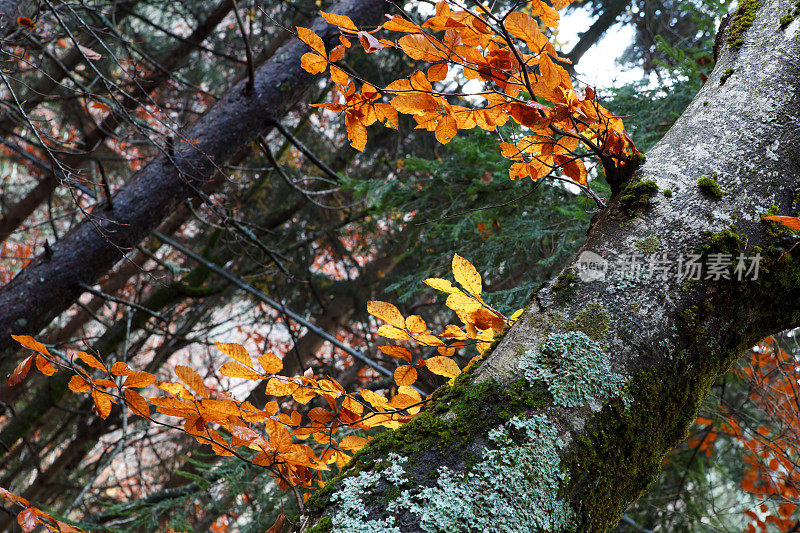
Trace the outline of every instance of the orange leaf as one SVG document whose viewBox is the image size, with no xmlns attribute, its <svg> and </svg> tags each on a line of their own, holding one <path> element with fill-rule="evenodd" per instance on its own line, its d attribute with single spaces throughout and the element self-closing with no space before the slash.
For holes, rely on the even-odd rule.
<svg viewBox="0 0 800 533">
<path fill-rule="evenodd" d="M 57 370 L 53 364 L 50 361 L 40 354 L 36 354 L 36 365 L 40 372 L 47 376 L 52 376 Z"/>
<path fill-rule="evenodd" d="M 461 372 L 461 371 L 457 363 L 448 357 L 440 356 L 435 356 L 425 360 L 426 365 L 429 370 L 434 373 L 449 378 L 456 378 Z"/>
<path fill-rule="evenodd" d="M 427 73 L 428 80 L 432 82 L 440 81 L 444 80 L 447 76 L 449 68 L 446 63 L 440 63 L 432 65 L 428 70 Z"/>
<path fill-rule="evenodd" d="M 28 348 L 38 352 L 49 356 L 51 355 L 45 346 L 41 343 L 37 341 L 30 336 L 24 335 L 10 335 L 13 339 L 22 345 Z"/>
<path fill-rule="evenodd" d="M 769 220 L 773 221 L 778 222 L 787 227 L 794 230 L 800 231 L 800 218 L 795 217 L 772 215 L 768 216 L 764 216 L 763 219 Z"/>
<path fill-rule="evenodd" d="M 291 381 L 284 381 L 277 378 L 273 378 L 268 381 L 265 394 L 278 397 L 292 394 L 299 386 L 298 384 Z"/>
<path fill-rule="evenodd" d="M 77 352 L 75 355 L 89 367 L 105 371 L 107 370 L 105 365 L 94 356 L 85 352 Z"/>
<path fill-rule="evenodd" d="M 344 15 L 337 14 L 320 11 L 320 15 L 329 23 L 347 31 L 356 32 L 358 31 L 358 29 L 350 18 Z"/>
<path fill-rule="evenodd" d="M 429 37 L 424 34 L 414 34 L 410 35 L 406 35 L 399 39 L 398 43 L 404 52 L 411 58 L 416 60 L 433 61 L 445 58 L 438 48 L 429 41 L 433 37 Z"/>
<path fill-rule="evenodd" d="M 421 28 L 414 23 L 397 15 L 392 16 L 386 15 L 390 19 L 384 23 L 383 28 L 387 30 L 408 33 L 417 33 L 421 32 Z"/>
<path fill-rule="evenodd" d="M 216 347 L 221 351 L 230 357 L 244 365 L 250 367 L 252 367 L 251 357 L 247 350 L 242 345 L 235 343 L 221 343 L 217 342 Z"/>
<path fill-rule="evenodd" d="M 416 382 L 417 378 L 417 371 L 412 366 L 406 365 L 401 365 L 395 370 L 394 375 L 395 382 L 399 387 L 404 385 L 409 386 Z"/>
<path fill-rule="evenodd" d="M 149 405 L 145 399 L 136 391 L 129 389 L 124 389 L 124 396 L 126 403 L 133 413 L 142 417 L 147 418 L 150 416 Z"/>
<path fill-rule="evenodd" d="M 30 18 L 25 16 L 22 16 L 17 18 L 17 24 L 25 28 L 30 29 L 35 29 L 36 27 L 35 23 Z"/>
<path fill-rule="evenodd" d="M 538 23 L 530 16 L 521 12 L 516 11 L 509 14 L 506 18 L 504 24 L 509 33 L 516 37 L 526 41 L 533 52 L 538 52 L 535 44 L 540 33 Z"/>
<path fill-rule="evenodd" d="M 332 81 L 337 84 L 342 86 L 346 86 L 350 81 L 350 77 L 341 69 L 335 66 L 331 65 L 330 69 L 330 73 Z"/>
<path fill-rule="evenodd" d="M 155 381 L 155 375 L 142 371 L 134 371 L 129 374 L 123 384 L 123 387 L 135 387 L 139 388 L 151 386 Z"/>
<path fill-rule="evenodd" d="M 283 368 L 283 364 L 280 358 L 279 358 L 272 353 L 267 353 L 262 355 L 258 359 L 259 363 L 261 367 L 266 373 L 271 374 L 276 374 L 280 372 Z"/>
<path fill-rule="evenodd" d="M 207 392 L 202 379 L 198 373 L 188 366 L 178 365 L 175 368 L 175 374 L 191 389 L 201 397 L 206 398 L 207 396 Z"/>
<path fill-rule="evenodd" d="M 112 398 L 110 394 L 101 391 L 97 389 L 92 389 L 92 395 L 97 413 L 104 419 L 106 419 L 110 413 L 112 404 Z"/>
<path fill-rule="evenodd" d="M 25 379 L 31 367 L 34 356 L 30 355 L 20 362 L 15 369 L 6 379 L 9 386 L 12 387 L 18 384 Z"/>
<path fill-rule="evenodd" d="M 74 392 L 80 393 L 90 391 L 91 387 L 88 381 L 82 377 L 78 375 L 73 375 L 69 383 L 69 388 Z"/>
<path fill-rule="evenodd" d="M 298 38 L 306 44 L 313 50 L 323 57 L 327 57 L 325 46 L 323 40 L 313 31 L 307 28 L 301 27 L 296 27 Z"/>
<path fill-rule="evenodd" d="M 221 374 L 230 377 L 252 380 L 260 380 L 263 378 L 258 373 L 247 367 L 236 362 L 227 362 L 221 366 L 219 370 Z"/>
<path fill-rule="evenodd" d="M 457 124 L 455 118 L 449 115 L 444 115 L 438 122 L 435 131 L 435 138 L 442 144 L 448 144 L 457 133 Z"/>
<path fill-rule="evenodd" d="M 412 355 L 409 350 L 403 347 L 390 345 L 379 346 L 380 351 L 390 356 L 399 358 L 411 363 L 412 359 Z"/>
<path fill-rule="evenodd" d="M 323 72 L 327 69 L 328 63 L 325 58 L 313 52 L 307 52 L 301 58 L 301 67 L 308 72 L 312 74 L 317 74 Z"/>
</svg>

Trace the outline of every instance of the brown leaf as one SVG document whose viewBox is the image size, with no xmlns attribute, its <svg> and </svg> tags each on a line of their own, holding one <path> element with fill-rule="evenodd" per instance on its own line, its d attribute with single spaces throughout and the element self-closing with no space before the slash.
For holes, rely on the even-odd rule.
<svg viewBox="0 0 800 533">
<path fill-rule="evenodd" d="M 359 31 L 358 34 L 359 41 L 364 49 L 368 53 L 374 53 L 386 47 L 381 44 L 379 40 L 371 34 L 365 31 Z"/>
<path fill-rule="evenodd" d="M 7 376 L 6 380 L 9 386 L 12 387 L 18 384 L 24 380 L 30 370 L 31 366 L 34 356 L 30 355 L 18 364 L 14 371 L 8 376 Z"/>
</svg>

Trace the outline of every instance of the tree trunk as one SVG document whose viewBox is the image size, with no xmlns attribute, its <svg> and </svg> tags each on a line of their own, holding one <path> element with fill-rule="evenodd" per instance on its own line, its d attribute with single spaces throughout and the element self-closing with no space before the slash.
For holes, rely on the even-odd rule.
<svg viewBox="0 0 800 533">
<path fill-rule="evenodd" d="M 302 530 L 324 531 L 604 531 L 613 526 L 625 510 L 658 475 L 663 456 L 683 438 L 712 382 L 748 347 L 772 332 L 800 325 L 800 240 L 797 235 L 761 218 L 768 211 L 795 216 L 800 208 L 800 61 L 800 19 L 781 29 L 779 19 L 789 12 L 794 0 L 743 1 L 727 32 L 728 42 L 712 75 L 687 110 L 595 221 L 581 250 L 559 277 L 538 291 L 527 310 L 478 367 L 435 394 L 435 403 L 403 428 L 377 436 L 335 479 L 308 501 Z M 617 263 L 635 257 L 646 266 L 666 258 L 671 269 L 664 279 L 656 267 L 621 280 Z M 681 279 L 676 272 L 679 260 L 702 252 L 702 279 Z M 745 272 L 740 281 L 734 269 L 738 254 L 761 257 L 758 278 Z M 729 258 L 714 254 L 731 254 L 731 280 L 706 278 L 715 262 Z M 611 263 L 604 279 L 586 267 L 592 253 Z M 751 27 L 746 21 L 750 11 L 758 13 Z M 712 180 L 716 180 L 723 193 L 718 199 Z"/>
<path fill-rule="evenodd" d="M 156 68 L 151 74 L 136 82 L 130 90 L 117 99 L 120 109 L 115 109 L 108 113 L 99 124 L 87 134 L 83 142 L 86 152 L 65 157 L 61 164 L 66 167 L 76 168 L 89 162 L 103 142 L 114 135 L 116 131 L 129 117 L 129 113 L 149 101 L 149 96 L 169 81 L 173 71 L 180 67 L 194 50 L 197 44 L 202 43 L 233 8 L 233 0 L 223 0 L 213 12 L 195 29 L 191 35 L 181 42 L 158 62 Z M 60 182 L 56 175 L 50 174 L 44 177 L 31 191 L 16 204 L 7 209 L 5 216 L 0 221 L 0 242 L 5 241 L 56 189 Z M 119 8 L 124 12 L 128 8 Z"/>
<path fill-rule="evenodd" d="M 114 198 L 112 211 L 100 205 L 94 210 L 103 212 L 76 227 L 44 254 L 36 259 L 0 291 L 0 309 L 5 310 L 0 319 L 0 360 L 6 359 L 13 344 L 10 334 L 36 334 L 82 294 L 81 283 L 91 285 L 114 265 L 124 252 L 137 244 L 181 202 L 190 197 L 238 151 L 268 130 L 268 119 L 281 117 L 303 98 L 316 79 L 300 67 L 300 57 L 309 50 L 307 46 L 295 40 L 282 47 L 273 58 L 256 71 L 254 91 L 246 95 L 244 82 L 237 84 L 224 96 L 176 142 L 174 154 L 163 153 L 135 175 Z M 378 23 L 390 5 L 378 0 L 346 0 L 334 6 L 334 11 L 350 16 L 356 23 L 366 26 Z M 339 31 L 318 17 L 310 27 L 330 44 Z"/>
</svg>

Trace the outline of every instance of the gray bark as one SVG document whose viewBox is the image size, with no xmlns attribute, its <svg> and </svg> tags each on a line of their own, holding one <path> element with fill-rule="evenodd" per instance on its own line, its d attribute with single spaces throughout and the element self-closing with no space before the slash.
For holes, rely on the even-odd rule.
<svg viewBox="0 0 800 533">
<path fill-rule="evenodd" d="M 120 259 L 124 253 L 139 242 L 184 200 L 194 195 L 234 154 L 268 130 L 268 119 L 281 117 L 303 98 L 316 79 L 300 68 L 300 57 L 308 50 L 305 44 L 293 41 L 277 51 L 274 57 L 256 71 L 254 91 L 246 95 L 244 82 L 237 84 L 204 116 L 187 130 L 182 139 L 177 140 L 174 155 L 166 153 L 147 164 L 113 199 L 114 210 L 96 207 L 91 219 L 79 225 L 52 247 L 52 252 L 41 255 L 0 291 L 0 359 L 5 359 L 13 345 L 10 334 L 36 334 L 82 294 L 81 283 L 92 285 Z M 368 26 L 378 23 L 389 6 L 380 0 L 346 0 L 334 6 L 334 11 L 350 16 L 356 23 Z M 310 27 L 329 43 L 339 32 L 318 17 Z"/>
<path fill-rule="evenodd" d="M 344 474 L 309 500 L 302 530 L 319 525 L 318 531 L 606 531 L 658 474 L 663 456 L 683 438 L 711 384 L 745 349 L 771 333 L 800 324 L 800 248 L 798 236 L 760 218 L 775 205 L 779 214 L 798 216 L 800 202 L 800 19 L 781 29 L 777 20 L 788 11 L 794 0 L 766 0 L 738 50 L 726 45 L 709 80 L 663 140 L 648 153 L 646 162 L 595 221 L 581 250 L 559 277 L 540 289 L 522 317 L 475 370 L 438 394 L 432 406 L 400 430 L 385 433 L 370 443 L 345 469 Z M 579 255 L 591 252 L 611 262 L 638 254 L 642 263 L 665 254 L 674 267 L 679 257 L 701 252 L 708 267 L 715 253 L 762 255 L 758 280 L 703 279 L 688 282 L 675 276 L 581 281 Z M 703 176 L 716 180 L 725 194 L 717 200 L 697 184 Z M 658 188 L 648 192 L 648 179 Z"/>
</svg>

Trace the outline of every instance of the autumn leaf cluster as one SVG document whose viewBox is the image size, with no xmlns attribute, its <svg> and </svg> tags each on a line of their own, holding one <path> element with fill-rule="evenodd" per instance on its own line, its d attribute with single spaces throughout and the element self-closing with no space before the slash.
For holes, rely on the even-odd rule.
<svg viewBox="0 0 800 533">
<path fill-rule="evenodd" d="M 321 38 L 308 28 L 297 27 L 297 36 L 312 49 L 302 57 L 302 65 L 308 72 L 316 74 L 329 70 L 338 100 L 318 105 L 343 114 L 351 146 L 363 151 L 367 141 L 367 127 L 379 122 L 390 128 L 398 128 L 399 114 L 409 115 L 420 129 L 431 131 L 440 143 L 446 144 L 460 131 L 478 127 L 491 132 L 509 123 L 513 132 L 511 137 L 499 142 L 503 155 L 512 161 L 509 177 L 539 179 L 557 171 L 580 185 L 587 185 L 587 170 L 583 160 L 588 157 L 600 159 L 604 165 L 616 166 L 637 152 L 620 119 L 601 106 L 590 87 L 578 93 L 564 65 L 569 61 L 559 55 L 545 33 L 559 25 L 557 10 L 571 2 L 564 0 L 552 2 L 552 7 L 543 1 L 532 0 L 529 13 L 514 10 L 501 17 L 483 7 L 452 9 L 447 1 L 437 2 L 435 15 L 418 25 L 408 16 L 391 15 L 380 28 L 370 31 L 359 30 L 350 18 L 342 15 L 323 13 L 327 21 L 340 29 L 339 43 L 328 52 Z M 339 66 L 352 44 L 349 37 L 356 36 L 367 54 L 395 48 L 416 62 L 429 66 L 380 88 Z M 449 95 L 438 91 L 434 84 L 457 74 L 481 84 L 482 90 L 469 95 Z M 391 36 L 403 35 L 393 40 L 374 36 L 380 30 Z"/>
</svg>

